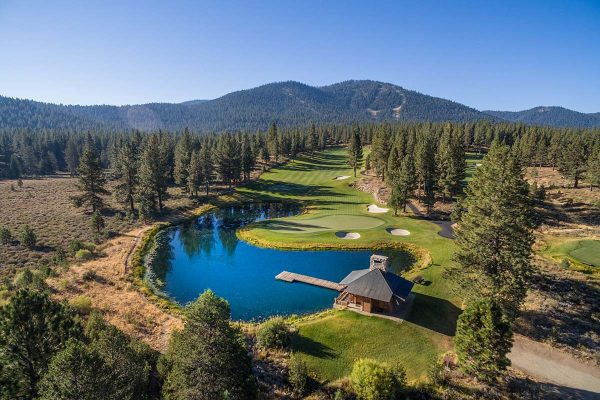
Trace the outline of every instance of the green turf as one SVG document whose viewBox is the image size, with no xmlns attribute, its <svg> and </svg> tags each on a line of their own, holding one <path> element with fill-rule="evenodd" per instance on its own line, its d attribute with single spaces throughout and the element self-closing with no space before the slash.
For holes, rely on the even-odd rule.
<svg viewBox="0 0 600 400">
<path fill-rule="evenodd" d="M 307 156 L 263 174 L 258 181 L 237 191 L 246 197 L 267 200 L 289 200 L 299 202 L 306 207 L 306 212 L 298 216 L 265 221 L 250 226 L 247 232 L 251 237 L 274 246 L 309 247 L 316 244 L 344 247 L 351 244 L 366 247 L 383 243 L 405 243 L 428 250 L 433 263 L 427 268 L 418 272 L 428 281 L 428 285 L 417 285 L 413 290 L 416 294 L 413 310 L 407 321 L 400 324 L 386 320 L 358 315 L 350 312 L 337 312 L 299 325 L 300 338 L 295 342 L 295 348 L 305 359 L 320 380 L 332 380 L 345 376 L 356 358 L 369 357 L 385 361 L 399 360 L 406 364 L 410 377 L 415 379 L 423 376 L 432 357 L 449 349 L 460 304 L 441 275 L 444 266 L 450 262 L 454 247 L 454 241 L 438 236 L 439 226 L 406 213 L 395 217 L 393 211 L 383 214 L 368 213 L 367 205 L 375 203 L 372 195 L 355 189 L 350 185 L 357 179 L 333 180 L 337 176 L 354 174 L 345 162 L 346 150 L 339 148 Z M 334 235 L 337 230 L 355 231 L 362 235 L 358 240 L 343 240 Z M 389 235 L 386 228 L 401 228 L 410 231 L 410 235 L 405 237 Z"/>
<path fill-rule="evenodd" d="M 545 248 L 541 250 L 540 254 L 547 256 L 558 263 L 564 260 L 568 260 L 570 269 L 589 274 L 600 274 L 600 241 L 591 239 L 573 239 L 562 236 L 553 236 L 547 235 L 543 239 L 546 244 Z"/>
<path fill-rule="evenodd" d="M 578 247 L 570 252 L 569 254 L 574 258 L 582 263 L 590 265 L 597 267 L 600 267 L 600 240 L 583 240 L 578 242 Z"/>
</svg>

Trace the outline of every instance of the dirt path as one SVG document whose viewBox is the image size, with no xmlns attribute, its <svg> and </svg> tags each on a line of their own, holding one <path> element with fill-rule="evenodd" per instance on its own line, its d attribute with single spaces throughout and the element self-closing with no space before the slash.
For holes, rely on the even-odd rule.
<svg viewBox="0 0 600 400">
<path fill-rule="evenodd" d="M 112 239 L 101 246 L 97 249 L 103 253 L 102 257 L 82 263 L 71 265 L 68 271 L 62 273 L 57 277 L 49 279 L 48 283 L 55 289 L 55 297 L 67 300 L 80 296 L 85 296 L 91 299 L 92 307 L 101 311 L 106 320 L 125 332 L 144 341 L 154 348 L 160 351 L 165 350 L 172 330 L 182 328 L 182 320 L 166 312 L 152 302 L 134 286 L 128 273 L 125 273 L 125 267 L 135 247 L 139 242 L 141 237 L 151 226 L 136 229 Z M 96 274 L 94 279 L 82 279 L 85 271 L 92 271 Z"/>
<path fill-rule="evenodd" d="M 600 368 L 582 362 L 567 353 L 542 343 L 534 341 L 520 335 L 515 335 L 513 347 L 509 356 L 513 367 L 519 369 L 543 382 L 547 382 L 553 391 L 564 398 L 587 399 L 600 399 Z"/>
</svg>

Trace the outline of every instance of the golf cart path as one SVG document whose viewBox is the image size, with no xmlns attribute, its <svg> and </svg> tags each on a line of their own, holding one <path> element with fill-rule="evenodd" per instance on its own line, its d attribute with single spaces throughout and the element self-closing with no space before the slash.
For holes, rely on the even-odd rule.
<svg viewBox="0 0 600 400">
<path fill-rule="evenodd" d="M 537 342 L 520 335 L 515 335 L 512 349 L 508 356 L 512 363 L 512 366 L 542 381 L 565 387 L 579 390 L 576 398 L 587 399 L 600 399 L 600 368 L 583 362 L 565 352 L 543 343 Z"/>
</svg>

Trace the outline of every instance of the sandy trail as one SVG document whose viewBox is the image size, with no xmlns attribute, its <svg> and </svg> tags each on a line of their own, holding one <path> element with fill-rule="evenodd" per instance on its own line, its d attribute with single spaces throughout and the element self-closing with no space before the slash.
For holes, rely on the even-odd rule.
<svg viewBox="0 0 600 400">
<path fill-rule="evenodd" d="M 558 386 L 555 391 L 564 394 L 565 398 L 590 399 L 600 399 L 600 368 L 580 361 L 567 353 L 543 343 L 537 342 L 520 335 L 515 335 L 512 351 L 509 355 L 513 367 L 523 371 L 541 381 Z"/>
</svg>

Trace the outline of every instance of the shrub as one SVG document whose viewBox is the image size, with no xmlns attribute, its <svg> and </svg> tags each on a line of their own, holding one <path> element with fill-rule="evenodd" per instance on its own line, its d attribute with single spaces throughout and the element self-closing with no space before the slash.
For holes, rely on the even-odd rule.
<svg viewBox="0 0 600 400">
<path fill-rule="evenodd" d="M 401 364 L 395 363 L 397 364 L 392 365 L 390 369 L 390 373 L 392 374 L 394 386 L 394 391 L 396 395 L 402 392 L 405 388 L 407 383 L 406 372 L 405 368 Z"/>
<path fill-rule="evenodd" d="M 25 225 L 21 233 L 21 244 L 26 247 L 31 249 L 35 247 L 36 246 L 37 238 L 34 231 L 33 230 L 29 225 Z"/>
<path fill-rule="evenodd" d="M 69 251 L 74 254 L 79 250 L 84 249 L 86 249 L 92 252 L 95 250 L 95 245 L 92 243 L 87 242 L 83 242 L 79 240 L 72 240 L 69 244 Z"/>
<path fill-rule="evenodd" d="M 88 270 L 83 273 L 82 277 L 84 281 L 90 281 L 95 280 L 99 277 L 98 276 L 94 270 Z"/>
<path fill-rule="evenodd" d="M 1 227 L 0 230 L 0 243 L 5 244 L 10 244 L 12 241 L 12 234 L 9 229 L 5 227 Z"/>
<path fill-rule="evenodd" d="M 66 253 L 63 248 L 59 246 L 54 251 L 52 258 L 52 262 L 54 265 L 58 265 L 64 263 L 66 260 Z"/>
<path fill-rule="evenodd" d="M 31 271 L 30 269 L 26 269 L 19 272 L 15 277 L 13 281 L 14 286 L 19 289 L 25 289 L 42 290 L 46 288 L 44 277 L 40 271 Z"/>
<path fill-rule="evenodd" d="M 92 309 L 92 302 L 89 296 L 81 295 L 74 298 L 69 301 L 69 305 L 79 314 L 86 315 L 90 313 Z"/>
<path fill-rule="evenodd" d="M 93 255 L 91 251 L 87 249 L 79 249 L 75 254 L 75 258 L 79 261 L 85 261 L 89 260 L 93 258 Z"/>
<path fill-rule="evenodd" d="M 102 216 L 99 212 L 96 212 L 92 215 L 90 223 L 92 230 L 96 232 L 96 233 L 100 233 L 105 227 L 105 222 Z"/>
<path fill-rule="evenodd" d="M 289 345 L 291 337 L 289 326 L 284 321 L 281 317 L 274 317 L 261 324 L 257 332 L 256 336 L 259 347 L 269 349 L 284 348 Z"/>
<path fill-rule="evenodd" d="M 293 393 L 296 397 L 302 397 L 307 393 L 309 380 L 308 371 L 307 367 L 303 360 L 298 356 L 296 354 L 292 354 L 289 361 L 288 380 L 291 386 Z"/>
<path fill-rule="evenodd" d="M 429 380 L 433 385 L 438 386 L 443 385 L 446 381 L 446 376 L 443 361 L 437 358 L 432 359 L 429 367 L 427 373 Z"/>
<path fill-rule="evenodd" d="M 560 267 L 564 269 L 568 269 L 570 267 L 570 263 L 568 259 L 564 258 L 565 259 L 562 259 L 560 263 Z"/>
<path fill-rule="evenodd" d="M 391 399 L 395 391 L 395 381 L 393 373 L 388 367 L 373 360 L 367 359 L 360 359 L 354 363 L 350 377 L 352 386 L 357 395 L 358 399 L 363 400 L 376 400 Z"/>
</svg>

